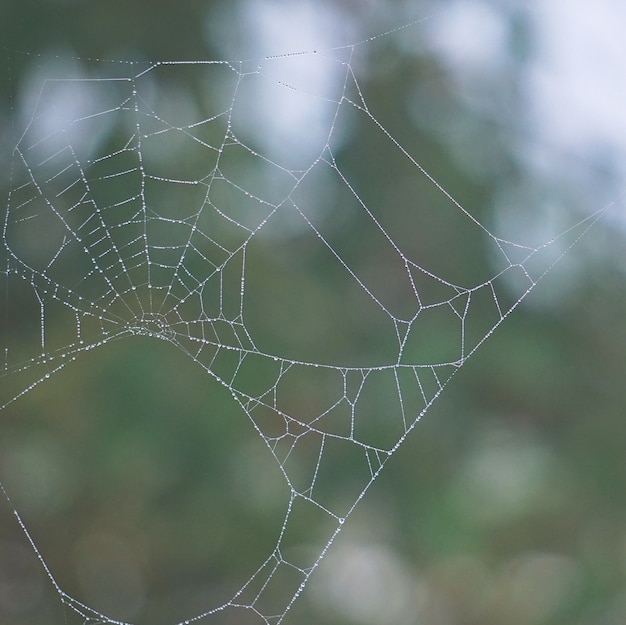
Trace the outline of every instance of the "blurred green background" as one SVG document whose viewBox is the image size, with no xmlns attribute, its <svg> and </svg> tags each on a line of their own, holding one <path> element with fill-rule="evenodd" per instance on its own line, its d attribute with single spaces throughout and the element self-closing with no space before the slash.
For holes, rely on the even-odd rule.
<svg viewBox="0 0 626 625">
<path fill-rule="evenodd" d="M 117 71 L 97 58 L 139 61 L 245 59 L 359 41 L 417 19 L 420 23 L 358 47 L 352 66 L 371 112 L 418 164 L 492 233 L 536 247 L 614 200 L 615 204 L 463 366 L 371 487 L 283 622 L 316 625 L 613 625 L 626 619 L 626 541 L 624 467 L 626 432 L 623 363 L 626 352 L 623 229 L 619 196 L 620 143 L 561 141 L 543 127 L 531 77 L 541 73 L 547 16 L 515 2 L 415 2 L 193 1 L 11 0 L 0 5 L 2 107 L 0 111 L 1 165 L 5 173 L 44 77 Z M 110 616 L 136 624 L 171 623 L 199 614 L 229 598 L 273 549 L 289 492 L 262 441 L 233 402 L 230 393 L 190 359 L 163 341 L 134 336 L 91 351 L 0 411 L 0 479 L 13 503 L 0 502 L 0 624 L 82 623 L 59 599 L 12 512 L 15 507 L 64 592 Z M 250 302 L 245 321 L 260 349 L 277 356 L 334 364 L 390 364 L 398 352 L 388 332 L 341 280 L 335 263 L 300 226 L 278 223 L 256 246 L 247 278 Z M 494 277 L 499 270 L 492 238 L 482 236 L 375 125 L 356 115 L 339 120 L 335 155 L 340 169 L 390 234 L 414 261 L 454 283 L 469 286 Z M 298 197 L 347 262 L 359 267 L 400 315 L 411 304 L 393 275 L 393 263 L 356 215 L 359 209 L 323 176 L 300 190 Z M 296 115 L 293 129 L 286 110 L 254 111 L 254 101 L 240 112 L 241 132 L 261 150 L 287 162 L 309 121 Z M 38 356 L 39 322 L 28 286 L 17 287 L 3 275 L 3 339 L 25 359 Z M 219 102 L 228 87 L 218 81 L 213 95 L 199 93 L 194 72 L 183 70 L 160 76 L 159 90 L 173 119 L 206 98 Z M 408 358 L 415 362 L 454 356 L 459 341 L 438 318 Z M 242 158 L 232 163 L 244 189 L 281 186 Z M 318 527 L 315 520 L 301 519 L 301 549 L 319 549 Z M 315 401 L 314 389 L 301 382 L 288 401 L 305 413 Z M 29 375 L 2 375 L 2 402 L 19 393 Z M 514 280 L 498 286 L 503 301 L 512 304 L 525 288 Z M 371 411 L 383 412 L 395 399 L 380 388 Z M 349 490 L 350 465 L 326 467 Z M 574 107 L 565 91 L 550 122 Z M 60 345 L 73 331 L 60 314 L 57 330 Z M 552 246 L 563 252 L 581 230 Z M 539 276 L 554 258 L 549 254 L 533 271 Z M 0 178 L 4 198 L 12 182 L 8 172 Z M 248 623 L 236 615 L 214 623 Z M 497 40 L 495 59 L 485 42 Z M 265 138 L 254 126 L 269 124 Z M 598 74 L 611 70 L 599 60 Z M 483 326 L 495 323 L 486 311 Z M 584 19 L 571 28 L 585 30 Z"/>
</svg>

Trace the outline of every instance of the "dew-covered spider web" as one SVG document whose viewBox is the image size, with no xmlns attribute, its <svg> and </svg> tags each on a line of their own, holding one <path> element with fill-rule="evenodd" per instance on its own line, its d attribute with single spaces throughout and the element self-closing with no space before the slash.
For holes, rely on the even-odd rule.
<svg viewBox="0 0 626 625">
<path fill-rule="evenodd" d="M 178 352 L 203 372 L 207 382 L 227 390 L 232 408 L 261 441 L 287 492 L 271 547 L 221 600 L 191 614 L 180 605 L 181 623 L 280 624 L 344 524 L 386 463 L 466 361 L 601 214 L 574 220 L 568 229 L 544 242 L 517 241 L 501 235 L 478 217 L 485 213 L 456 199 L 378 116 L 359 71 L 376 38 L 360 44 L 245 61 L 143 62 L 82 61 L 59 76 L 51 69 L 38 88 L 33 110 L 14 149 L 2 226 L 3 364 L 0 385 L 2 415 L 18 408 L 23 399 L 116 341 L 136 341 L 138 351 L 150 339 Z M 68 591 L 31 527 L 8 483 L 2 480 L 3 495 L 65 610 L 67 622 L 126 623 L 123 615 L 111 614 Z M 407 188 L 396 196 L 381 192 L 388 168 L 404 172 Z M 368 137 L 367 151 L 346 152 L 348 135 Z M 215 419 L 210 405 L 196 419 Z M 474 250 L 475 257 L 458 257 L 459 250 Z M 289 121 L 294 110 L 306 124 Z M 331 77 L 311 82 L 311 75 Z M 368 180 L 361 172 L 377 172 Z"/>
</svg>

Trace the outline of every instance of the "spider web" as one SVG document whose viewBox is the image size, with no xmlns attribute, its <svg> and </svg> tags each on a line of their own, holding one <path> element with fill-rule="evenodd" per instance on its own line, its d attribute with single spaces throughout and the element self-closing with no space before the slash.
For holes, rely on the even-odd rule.
<svg viewBox="0 0 626 625">
<path fill-rule="evenodd" d="M 275 462 L 290 493 L 274 547 L 230 597 L 183 622 L 280 624 L 345 522 L 386 463 L 445 388 L 449 380 L 557 261 L 599 219 L 600 211 L 545 244 L 530 245 L 498 237 L 440 185 L 375 116 L 357 72 L 359 57 L 373 40 L 351 46 L 241 62 L 92 63 L 93 76 L 47 78 L 41 86 L 33 113 L 14 150 L 9 194 L 3 224 L 3 270 L 7 329 L 19 313 L 20 335 L 4 331 L 1 409 L 7 409 L 41 384 L 53 384 L 56 374 L 112 341 L 148 337 L 180 351 L 226 389 Z M 343 150 L 343 136 L 356 130 L 376 137 L 378 168 L 393 164 L 410 173 L 419 193 L 411 205 L 393 206 L 382 202 L 375 187 L 357 189 L 353 163 Z M 311 105 L 312 124 L 323 130 L 292 136 L 288 124 L 274 126 L 269 144 L 254 132 L 254 109 L 264 103 L 283 103 L 275 115 Z M 87 623 L 120 623 L 64 591 L 4 486 L 2 491 L 62 603 Z M 329 347 L 306 339 L 310 329 L 297 323 L 299 315 L 311 320 L 301 293 L 322 288 L 327 317 L 339 327 L 340 344 Z M 274 277 L 266 271 L 266 254 L 292 250 L 294 240 L 316 272 Z M 450 264 L 440 267 L 422 251 L 423 235 L 431 221 L 442 221 Z M 205 95 L 202 106 L 169 105 L 159 86 L 175 84 L 180 77 Z M 454 257 L 455 237 L 476 242 L 490 261 Z M 303 517 L 317 528 L 316 550 L 296 551 Z M 297 77 L 309 75 L 310 67 L 337 78 L 313 89 Z M 275 321 L 263 304 L 274 301 L 291 327 Z M 8 304 L 16 297 L 22 303 L 18 314 Z"/>
</svg>

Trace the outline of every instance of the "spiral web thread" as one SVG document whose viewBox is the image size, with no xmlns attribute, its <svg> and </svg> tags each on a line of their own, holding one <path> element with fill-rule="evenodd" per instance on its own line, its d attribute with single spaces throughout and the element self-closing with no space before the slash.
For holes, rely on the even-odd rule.
<svg viewBox="0 0 626 625">
<path fill-rule="evenodd" d="M 3 279 L 8 302 L 15 291 L 27 302 L 21 314 L 38 330 L 29 345 L 14 345 L 10 332 L 4 332 L 1 408 L 8 407 L 40 384 L 52 384 L 56 373 L 109 342 L 142 334 L 175 346 L 226 388 L 272 454 L 291 493 L 276 546 L 247 582 L 226 602 L 186 621 L 212 622 L 223 613 L 235 611 L 252 623 L 280 624 L 344 523 L 390 457 L 444 389 L 448 381 L 559 259 L 551 251 L 557 238 L 563 254 L 599 219 L 600 211 L 545 245 L 533 247 L 496 237 L 433 179 L 372 114 L 354 69 L 355 59 L 365 44 L 243 62 L 97 63 L 101 77 L 56 78 L 43 81 L 33 115 L 14 151 L 10 190 L 3 223 Z M 393 356 L 373 364 L 333 364 L 294 358 L 260 348 L 248 322 L 247 276 L 255 241 L 280 246 L 282 241 L 263 236 L 266 229 L 286 218 L 297 224 L 299 235 L 311 237 L 351 288 L 356 288 L 393 332 Z M 377 206 L 356 189 L 337 156 L 341 146 L 337 137 L 346 114 L 354 117 L 434 191 L 459 223 L 493 250 L 492 274 L 470 285 L 455 284 L 418 262 L 399 244 L 384 221 L 384 207 Z M 293 165 L 257 148 L 241 128 L 252 105 L 250 98 L 267 88 L 289 97 L 320 102 L 329 113 L 325 136 L 308 162 Z M 381 283 L 370 279 L 334 239 L 331 217 L 321 215 L 306 185 L 326 180 L 340 189 L 357 223 L 369 229 L 391 266 L 404 294 L 402 308 L 387 298 Z M 202 89 L 220 91 L 221 103 L 185 119 L 162 110 L 157 85 L 181 72 Z M 328 530 L 315 556 L 288 557 L 293 517 L 315 515 Z M 280 78 L 283 67 L 313 62 L 342 76 L 333 87 L 313 93 Z M 88 623 L 118 623 L 67 594 L 58 584 L 3 486 L 3 493 L 63 603 Z M 455 346 L 449 357 L 421 356 L 422 327 L 442 319 Z M 340 504 L 333 493 L 333 469 L 345 456 L 352 459 L 351 499 Z M 294 410 L 282 389 L 305 383 L 320 390 L 321 397 L 311 410 Z M 374 394 L 391 398 L 381 416 L 368 408 Z M 242 175 L 242 166 L 260 175 Z M 426 207 L 407 207 L 406 211 L 430 210 Z"/>
</svg>

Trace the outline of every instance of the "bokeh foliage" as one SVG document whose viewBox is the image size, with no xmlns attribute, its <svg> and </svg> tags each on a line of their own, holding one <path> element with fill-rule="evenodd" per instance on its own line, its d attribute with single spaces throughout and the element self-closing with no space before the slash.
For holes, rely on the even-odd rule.
<svg viewBox="0 0 626 625">
<path fill-rule="evenodd" d="M 468 362 L 385 468 L 284 622 L 338 625 L 609 624 L 626 614 L 626 541 L 623 466 L 626 398 L 622 375 L 626 344 L 623 272 L 613 256 L 624 240 L 601 221 L 567 256 L 578 258 L 575 277 L 557 266 Z M 168 345 L 138 336 L 129 341 L 112 342 L 0 413 L 0 477 L 64 590 L 136 623 L 163 623 L 189 616 L 227 599 L 274 545 L 287 494 L 258 437 L 234 410 L 227 391 Z M 503 105 L 493 117 L 478 113 L 437 56 L 426 47 L 411 52 L 406 32 L 372 42 L 360 80 L 371 109 L 387 130 L 456 199 L 490 229 L 499 224 L 497 197 L 527 188 L 529 208 L 537 185 L 515 151 L 522 100 L 516 88 L 532 49 L 532 33 L 521 36 L 517 12 L 508 13 L 513 59 L 496 101 Z M 8 2 L 0 10 L 0 39 L 10 61 L 2 65 L 3 108 L 0 113 L 3 171 L 23 119 L 16 100 L 30 72 L 56 54 L 84 59 L 218 59 L 235 25 L 227 2 Z M 268 239 L 259 244 L 251 274 L 255 335 L 277 352 L 323 359 L 350 349 L 357 359 L 391 358 L 384 335 L 345 313 L 350 294 L 338 290 L 333 263 L 307 239 L 296 235 L 277 244 Z M 450 205 L 376 129 L 355 119 L 337 155 L 338 163 L 390 232 L 439 273 L 460 284 L 491 271 L 493 259 L 485 242 L 451 226 Z M 71 622 L 6 504 L 0 516 L 0 621 L 14 624 Z M 399 2 L 365 10 L 356 3 L 340 3 L 346 15 L 372 33 L 407 19 Z M 333 243 L 348 258 L 376 244 L 345 215 L 333 221 Z M 8 293 L 3 331 L 27 343 L 37 331 L 20 318 L 21 293 Z M 428 350 L 447 350 L 446 327 L 433 324 Z M 369 276 L 386 278 L 384 261 L 372 253 Z M 287 289 L 307 315 L 297 320 L 284 302 Z M 323 532 L 312 518 L 302 517 L 302 536 Z M 171 84 L 199 98 L 184 72 Z M 555 183 L 550 193 L 566 202 L 573 193 Z M 572 222 L 586 207 L 572 206 Z M 434 8 L 426 3 L 417 13 L 432 14 Z M 372 398 L 383 411 L 387 397 Z M 1 177 L 4 195 L 10 180 Z"/>
</svg>

